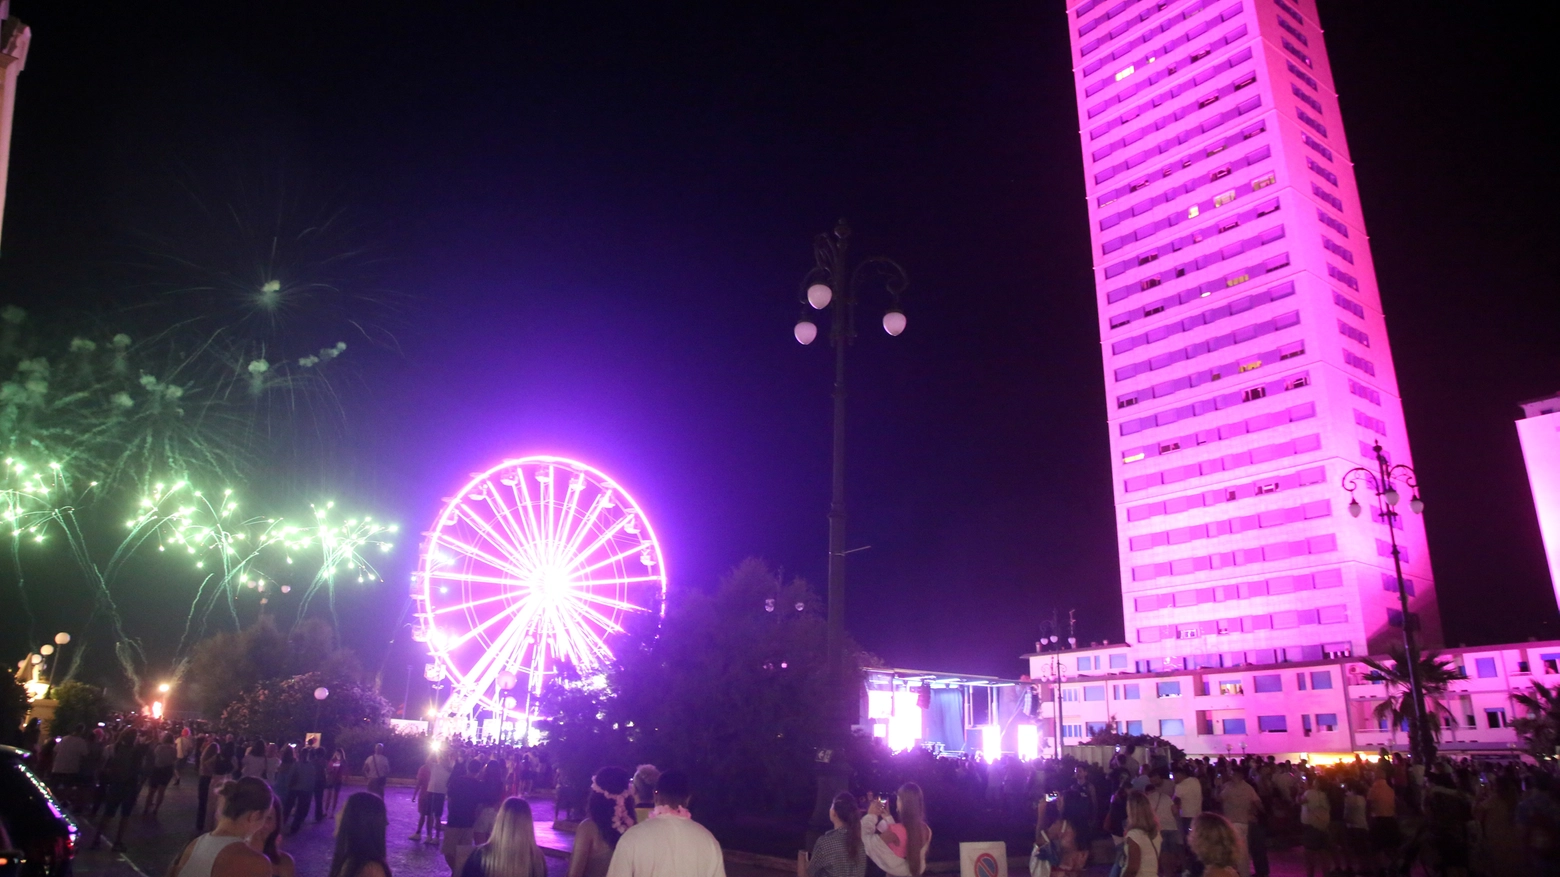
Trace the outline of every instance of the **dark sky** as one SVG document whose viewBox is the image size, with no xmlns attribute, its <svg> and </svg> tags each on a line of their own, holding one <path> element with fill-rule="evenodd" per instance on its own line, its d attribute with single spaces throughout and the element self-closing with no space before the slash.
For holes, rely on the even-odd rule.
<svg viewBox="0 0 1560 877">
<path fill-rule="evenodd" d="M 848 216 L 862 250 L 895 256 L 910 270 L 909 331 L 893 340 L 874 329 L 879 306 L 867 307 L 852 360 L 849 484 L 852 538 L 850 628 L 862 643 L 896 665 L 1013 674 L 1050 611 L 1077 608 L 1081 640 L 1122 639 L 1104 404 L 1075 116 L 1062 4 L 487 4 L 376 3 L 66 4 L 15 1 L 12 12 L 35 28 L 31 57 L 19 85 L 0 294 L 38 309 L 117 302 L 114 260 L 145 235 L 169 234 L 181 185 L 217 198 L 224 181 L 276 171 L 298 198 L 344 207 L 383 258 L 378 277 L 407 299 L 391 321 L 401 354 L 370 353 L 346 402 L 353 429 L 342 492 L 419 532 L 466 475 L 509 453 L 576 453 L 633 490 L 661 532 L 675 589 L 707 588 L 731 565 L 754 554 L 823 586 L 828 484 L 829 350 L 791 340 L 797 281 L 810 264 L 810 237 Z M 1516 403 L 1560 388 L 1560 300 L 1554 279 L 1555 180 L 1549 45 L 1555 22 L 1464 15 L 1448 4 L 1325 3 L 1322 14 L 1391 330 L 1450 642 L 1480 643 L 1560 634 L 1514 427 Z M 390 636 L 414 553 L 409 538 L 386 569 L 390 585 L 346 600 L 353 643 L 366 648 Z"/>
</svg>

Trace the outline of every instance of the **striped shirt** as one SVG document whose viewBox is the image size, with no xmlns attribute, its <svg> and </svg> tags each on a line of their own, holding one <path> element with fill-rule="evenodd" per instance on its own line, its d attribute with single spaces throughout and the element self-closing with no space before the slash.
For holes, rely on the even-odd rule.
<svg viewBox="0 0 1560 877">
<path fill-rule="evenodd" d="M 868 860 L 864 848 L 859 849 L 856 862 L 849 861 L 847 849 L 847 831 L 858 830 L 853 826 L 831 830 L 818 838 L 808 862 L 808 877 L 864 877 Z"/>
</svg>

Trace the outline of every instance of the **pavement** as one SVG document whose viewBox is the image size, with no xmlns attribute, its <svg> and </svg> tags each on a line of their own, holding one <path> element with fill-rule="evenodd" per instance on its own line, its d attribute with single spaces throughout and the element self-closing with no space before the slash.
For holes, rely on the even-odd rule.
<svg viewBox="0 0 1560 877">
<path fill-rule="evenodd" d="M 170 787 L 158 816 L 141 816 L 139 803 L 125 834 L 125 853 L 110 852 L 107 841 L 97 850 L 84 847 L 96 835 L 83 818 L 76 819 L 82 827 L 82 846 L 73 862 L 76 877 L 163 877 L 183 847 L 194 837 L 195 780 L 187 773 L 179 786 Z M 389 823 L 387 834 L 388 863 L 394 877 L 450 877 L 450 871 L 438 848 L 407 840 L 418 820 L 409 787 L 392 785 L 385 793 Z M 297 877 L 327 877 L 334 844 L 334 820 L 314 821 L 311 814 L 297 835 L 283 837 L 282 848 L 295 858 Z M 548 877 L 566 877 L 568 860 L 573 844 L 573 833 L 555 829 L 553 802 L 549 797 L 535 796 L 528 799 L 533 807 L 538 842 L 546 852 Z M 742 854 L 728 854 L 727 877 L 794 877 L 794 865 L 781 869 L 773 862 L 748 862 Z M 1305 873 L 1296 850 L 1272 853 L 1272 877 L 1299 877 Z M 342 798 L 364 787 L 350 783 L 342 789 Z M 1104 875 L 1109 868 L 1101 866 L 1090 871 Z M 1022 869 L 1014 869 L 1009 873 L 1021 877 Z"/>
</svg>

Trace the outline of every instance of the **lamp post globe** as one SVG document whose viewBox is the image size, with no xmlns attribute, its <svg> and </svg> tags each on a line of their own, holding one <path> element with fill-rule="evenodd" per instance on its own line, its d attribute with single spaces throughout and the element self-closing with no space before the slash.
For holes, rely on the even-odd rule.
<svg viewBox="0 0 1560 877">
<path fill-rule="evenodd" d="M 65 632 L 58 632 L 54 638 L 54 643 L 57 645 L 63 645 L 68 644 L 71 640 L 70 634 Z"/>
<path fill-rule="evenodd" d="M 314 698 L 318 701 L 322 701 L 329 696 L 329 689 L 323 686 L 322 686 L 315 689 L 313 693 Z"/>
<path fill-rule="evenodd" d="M 905 330 L 907 323 L 907 318 L 901 311 L 895 310 L 891 310 L 886 312 L 882 319 L 882 324 L 886 333 L 891 336 L 898 336 Z"/>
<path fill-rule="evenodd" d="M 816 339 L 818 331 L 816 323 L 806 320 L 801 320 L 794 326 L 793 333 L 798 342 L 803 345 L 809 345 Z"/>
<path fill-rule="evenodd" d="M 806 297 L 809 305 L 816 310 L 821 310 L 825 308 L 831 303 L 833 296 L 833 291 L 828 285 L 821 283 L 814 283 L 807 288 Z"/>
</svg>

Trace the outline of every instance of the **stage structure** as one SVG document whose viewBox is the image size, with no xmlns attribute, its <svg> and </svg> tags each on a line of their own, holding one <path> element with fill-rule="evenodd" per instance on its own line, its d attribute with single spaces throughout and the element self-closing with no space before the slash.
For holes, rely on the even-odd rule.
<svg viewBox="0 0 1560 877">
<path fill-rule="evenodd" d="M 610 641 L 632 614 L 659 616 L 664 612 L 666 574 L 661 550 L 648 519 L 631 496 L 603 473 L 583 463 L 561 457 L 533 456 L 505 461 L 473 476 L 445 505 L 426 537 L 412 590 L 416 611 L 416 638 L 426 642 L 450 689 L 449 698 L 438 711 L 442 729 L 470 733 L 496 719 L 496 735 L 503 736 L 505 719 L 529 728 L 533 704 L 547 678 L 566 664 L 586 675 L 603 668 L 612 657 Z"/>
</svg>

